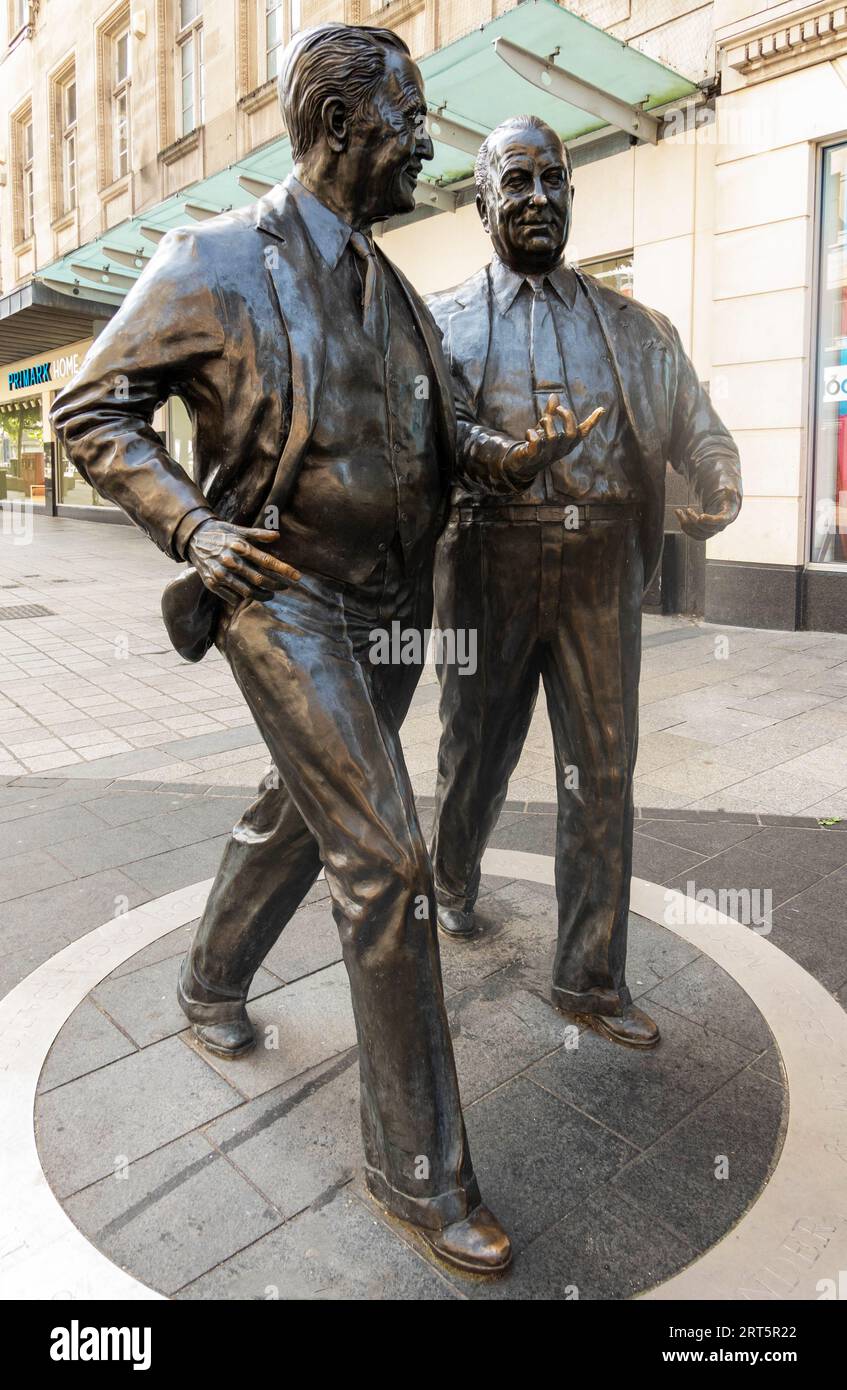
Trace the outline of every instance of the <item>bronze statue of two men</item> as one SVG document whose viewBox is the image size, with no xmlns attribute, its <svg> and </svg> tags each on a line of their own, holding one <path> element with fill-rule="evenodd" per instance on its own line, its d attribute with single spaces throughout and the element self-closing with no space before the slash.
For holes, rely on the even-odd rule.
<svg viewBox="0 0 847 1390">
<path fill-rule="evenodd" d="M 641 596 L 660 555 L 666 459 L 690 476 L 705 510 L 682 518 L 691 534 L 710 535 L 732 520 L 741 502 L 737 453 L 666 319 L 603 288 L 564 261 L 572 199 L 568 158 L 556 133 L 530 116 L 507 122 L 485 139 L 477 164 L 478 206 L 495 251 L 490 266 L 427 305 L 372 241 L 373 223 L 413 210 L 421 164 L 432 157 L 422 79 L 402 40 L 390 30 L 328 24 L 299 33 L 286 52 L 279 91 L 294 162 L 293 174 L 254 205 L 169 235 L 54 407 L 53 422 L 76 468 L 176 561 L 189 563 L 164 593 L 163 614 L 176 650 L 195 661 L 214 643 L 229 663 L 275 764 L 231 837 L 179 979 L 179 998 L 199 1044 L 218 1056 L 239 1057 L 255 1044 L 245 1002 L 253 975 L 323 868 L 349 976 L 359 1044 L 362 1126 L 368 1188 L 386 1210 L 412 1226 L 437 1256 L 467 1273 L 499 1275 L 511 1261 L 510 1239 L 481 1199 L 469 1153 L 441 981 L 436 922 L 453 937 L 472 934 L 480 865 L 543 680 L 553 729 L 560 794 L 556 865 L 560 923 L 553 1001 L 619 1041 L 644 1047 L 658 1040 L 654 1024 L 631 1004 L 624 975 L 631 848 Z M 440 627 L 478 629 L 477 674 L 443 666 L 437 826 L 432 861 L 421 833 L 399 735 L 421 666 L 372 662 L 372 633 L 397 621 L 423 635 L 431 621 L 434 565 Z M 195 480 L 173 460 L 152 423 L 155 409 L 173 393 L 183 398 L 194 422 Z"/>
</svg>

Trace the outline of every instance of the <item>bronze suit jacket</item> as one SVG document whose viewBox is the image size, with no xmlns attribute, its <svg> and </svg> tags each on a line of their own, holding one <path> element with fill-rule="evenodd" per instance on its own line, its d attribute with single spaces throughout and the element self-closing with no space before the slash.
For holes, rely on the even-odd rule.
<svg viewBox="0 0 847 1390">
<path fill-rule="evenodd" d="M 708 498 L 723 486 L 741 489 L 739 454 L 731 436 L 719 418 L 682 347 L 678 332 L 665 316 L 611 290 L 580 270 L 575 270 L 597 316 L 636 445 L 635 457 L 630 459 L 631 480 L 642 500 L 641 535 L 646 588 L 660 560 L 663 539 L 666 466 L 668 462 L 698 488 L 700 498 Z M 443 346 L 453 379 L 458 425 L 459 465 L 472 487 L 483 463 L 497 464 L 512 441 L 487 429 L 478 416 L 478 402 L 487 363 L 493 299 L 488 266 L 454 289 L 427 297 L 427 302 L 443 334 Z"/>
<path fill-rule="evenodd" d="M 56 397 L 50 418 L 74 465 L 91 485 L 121 508 L 171 557 L 181 561 L 175 538 L 182 519 L 200 506 L 235 524 L 260 525 L 268 507 L 285 508 L 307 450 L 320 405 L 324 358 L 323 324 L 332 308 L 321 299 L 321 267 L 292 197 L 282 183 L 252 206 L 167 235 L 120 309 L 90 349 L 76 378 Z M 211 645 L 220 605 L 190 568 L 170 585 L 162 601 L 171 641 L 185 658 L 198 659 Z M 455 420 L 450 382 L 440 347 L 440 333 L 425 304 L 394 266 L 431 360 L 446 492 L 455 457 Z M 183 398 L 194 424 L 194 480 L 170 456 L 151 423 L 155 409 L 173 393 Z"/>
</svg>

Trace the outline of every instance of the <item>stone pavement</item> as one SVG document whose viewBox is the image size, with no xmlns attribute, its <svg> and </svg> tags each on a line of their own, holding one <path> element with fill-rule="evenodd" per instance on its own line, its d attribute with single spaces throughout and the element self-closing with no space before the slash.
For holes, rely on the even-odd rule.
<svg viewBox="0 0 847 1390">
<path fill-rule="evenodd" d="M 268 764 L 267 754 L 225 663 L 214 650 L 199 665 L 185 665 L 169 647 L 159 616 L 159 595 L 175 566 L 132 528 L 64 519 L 35 518 L 32 534 L 0 533 L 0 777 L 26 774 L 192 786 L 255 786 Z M 635 797 L 641 805 L 820 816 L 847 815 L 847 636 L 715 628 L 678 619 L 644 619 L 641 734 Z M 433 793 L 438 736 L 437 685 L 433 669 L 426 670 L 402 734 L 416 793 Z M 550 733 L 542 698 L 509 796 L 523 802 L 547 801 L 555 797 Z M 19 616 L 34 606 L 43 616 Z"/>
<path fill-rule="evenodd" d="M 256 977 L 251 1010 L 263 1044 L 252 1057 L 227 1064 L 195 1049 L 174 998 L 175 974 L 191 928 L 179 928 L 131 958 L 96 987 L 59 1033 L 42 1074 L 36 1116 L 40 1158 L 54 1191 L 80 1229 L 118 1265 L 168 1296 L 188 1299 L 345 1298 L 561 1298 L 622 1299 L 670 1277 L 733 1226 L 760 1191 L 778 1158 L 787 1112 L 782 1072 L 770 1029 L 743 990 L 710 960 L 661 926 L 632 918 L 630 988 L 660 1021 L 664 1043 L 653 1054 L 635 1054 L 569 1028 L 548 1000 L 556 905 L 552 888 L 487 876 L 480 901 L 487 934 L 473 943 L 442 943 L 444 978 L 469 1135 L 484 1193 L 515 1236 L 514 1272 L 497 1284 L 464 1281 L 426 1259 L 416 1240 L 372 1204 L 361 1183 L 355 1033 L 338 940 L 323 883 L 318 883 Z M 669 882 L 679 871 L 708 884 L 712 865 L 734 852 L 736 873 L 749 881 L 789 857 L 817 867 L 814 884 L 776 911 L 774 938 L 813 963 L 819 950 L 830 987 L 847 981 L 847 945 L 818 942 L 819 925 L 847 887 L 847 832 L 762 825 L 756 816 L 723 817 L 640 821 L 637 839 L 640 865 Z M 156 854 L 140 860 L 131 842 L 141 825 L 201 825 L 212 807 L 233 812 L 232 798 L 109 788 L 77 804 L 69 781 L 64 809 L 122 824 L 125 851 L 110 856 L 112 868 L 149 896 L 160 879 Z M 551 808 L 532 813 L 510 803 L 495 837 L 503 845 L 549 854 L 555 826 Z M 203 876 L 213 855 L 195 843 L 196 858 L 166 880 L 173 887 Z M 75 931 L 55 889 L 54 950 Z M 40 914 L 26 910 L 18 926 L 37 927 L 48 901 Z M 726 1181 L 714 1175 L 721 1154 L 729 1165 Z"/>
</svg>

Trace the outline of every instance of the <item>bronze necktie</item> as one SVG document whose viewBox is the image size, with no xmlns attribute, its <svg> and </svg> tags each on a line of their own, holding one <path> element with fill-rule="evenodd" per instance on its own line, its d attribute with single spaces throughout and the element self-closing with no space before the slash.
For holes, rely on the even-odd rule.
<svg viewBox="0 0 847 1390">
<path fill-rule="evenodd" d="M 353 231 L 350 236 L 350 246 L 364 269 L 364 283 L 362 303 L 362 317 L 364 332 L 375 342 L 384 356 L 388 349 L 388 309 L 385 277 L 370 237 L 361 232 Z"/>
</svg>

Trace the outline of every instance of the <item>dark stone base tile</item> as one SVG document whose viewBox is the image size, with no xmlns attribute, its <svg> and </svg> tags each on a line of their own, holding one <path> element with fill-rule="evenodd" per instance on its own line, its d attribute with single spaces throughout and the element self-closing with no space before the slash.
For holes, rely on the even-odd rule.
<svg viewBox="0 0 847 1390">
<path fill-rule="evenodd" d="M 36 1135 L 42 1164 L 58 1197 L 65 1197 L 120 1169 L 125 1161 L 133 1161 L 239 1105 L 242 1098 L 178 1039 L 167 1039 L 40 1096 L 36 1105 Z"/>
<path fill-rule="evenodd" d="M 437 1270 L 420 1257 L 345 1185 L 326 1202 L 318 1203 L 222 1264 L 198 1281 L 184 1288 L 177 1296 L 183 1300 L 380 1301 L 387 1299 L 437 1301 L 459 1296 Z"/>
<path fill-rule="evenodd" d="M 265 967 L 284 982 L 291 982 L 322 969 L 341 960 L 342 956 L 339 934 L 333 915 L 326 885 L 322 884 L 327 895 L 315 903 L 302 906 L 284 929 L 278 941 L 265 959 Z"/>
<path fill-rule="evenodd" d="M 207 1062 L 246 1097 L 251 1098 L 267 1093 L 356 1045 L 356 1034 L 346 970 L 341 963 L 263 995 L 250 1004 L 249 1012 L 257 1038 L 257 1046 L 249 1055 L 234 1059 L 224 1059 L 210 1055 L 188 1034 L 186 1040 Z"/>
<path fill-rule="evenodd" d="M 525 1077 L 518 1077 L 464 1110 L 468 1137 L 483 1198 L 509 1231 L 516 1249 L 522 1250 L 636 1154 L 634 1148 Z"/>
<path fill-rule="evenodd" d="M 764 1050 L 771 1045 L 772 1035 L 763 1017 L 743 989 L 711 960 L 701 956 L 653 989 L 638 1002 L 649 1011 L 653 1002 L 689 1019 L 712 1033 L 754 1053 Z"/>
<path fill-rule="evenodd" d="M 224 1152 L 286 1219 L 325 1198 L 346 1182 L 362 1165 L 360 1129 L 358 1059 L 355 1049 L 265 1094 L 209 1125 L 205 1131 L 210 1141 Z"/>
<path fill-rule="evenodd" d="M 626 979 L 633 998 L 638 998 L 660 982 L 672 976 L 679 970 L 698 957 L 698 950 L 668 930 L 631 912 L 629 922 Z"/>
<path fill-rule="evenodd" d="M 559 1097 L 582 1110 L 639 1148 L 647 1148 L 716 1088 L 752 1060 L 754 1054 L 665 1009 L 652 1006 L 649 1011 L 661 1028 L 662 1040 L 656 1048 L 644 1053 L 614 1045 L 590 1031 L 581 1035 L 578 1049 L 561 1051 L 534 1066 L 528 1075 Z"/>
<path fill-rule="evenodd" d="M 836 989 L 847 976 L 847 933 L 845 929 L 845 905 L 847 901 L 847 870 L 839 870 L 797 895 L 774 913 L 770 940 L 812 974 L 828 989 Z"/>
<path fill-rule="evenodd" d="M 738 824 L 715 821 L 694 822 L 682 819 L 678 820 L 636 820 L 636 835 L 644 836 L 694 851 L 704 858 L 717 854 L 758 833 L 758 827 L 752 823 Z"/>
<path fill-rule="evenodd" d="M 469 940 L 450 940 L 439 932 L 439 942 L 445 991 L 451 993 L 479 983 L 483 979 L 508 966 L 529 970 L 551 957 L 557 933 L 557 910 L 554 890 L 519 882 L 510 882 L 497 887 L 478 903 L 477 916 L 483 928 L 482 934 Z"/>
<path fill-rule="evenodd" d="M 696 885 L 696 890 L 706 889 L 718 893 L 722 890 L 770 890 L 774 908 L 822 878 L 824 871 L 810 864 L 753 852 L 749 840 L 705 861 L 702 865 L 668 881 L 668 886 L 688 895 L 690 881 Z"/>
<path fill-rule="evenodd" d="M 555 1226 L 517 1255 L 513 1267 L 504 1278 L 475 1286 L 468 1291 L 474 1300 L 530 1300 L 557 1301 L 624 1300 L 665 1281 L 694 1259 L 695 1250 L 625 1198 L 622 1193 L 604 1191 L 587 1199 Z"/>
<path fill-rule="evenodd" d="M 827 874 L 847 865 L 847 836 L 829 834 L 824 831 L 768 827 L 754 835 L 747 843 L 749 848 L 756 853 L 783 860 L 788 863 L 820 870 L 820 874 Z"/>
<path fill-rule="evenodd" d="M 78 1228 L 116 1264 L 133 1272 L 135 1278 L 168 1295 L 227 1260 L 280 1225 L 281 1217 L 224 1157 L 214 1151 L 202 1136 L 192 1133 L 127 1166 L 125 1179 L 110 1175 L 69 1200 L 65 1207 Z"/>
<path fill-rule="evenodd" d="M 141 1048 L 186 1030 L 187 1021 L 177 1001 L 176 994 L 180 960 L 172 955 L 137 969 L 133 974 L 107 978 L 96 987 L 91 996 L 109 1017 Z M 278 988 L 278 982 L 275 976 L 260 968 L 251 984 L 250 997 L 254 998 Z"/>
<path fill-rule="evenodd" d="M 700 1252 L 708 1248 L 739 1220 L 761 1190 L 778 1156 L 787 1110 L 785 1093 L 766 1078 L 747 1068 L 714 1093 L 675 1129 L 614 1179 L 613 1188 L 621 1190 L 654 1220 L 663 1222 Z"/>
<path fill-rule="evenodd" d="M 0 905 L 35 892 L 50 889 L 73 879 L 75 874 L 51 854 L 44 850 L 33 850 L 27 854 L 22 853 L 13 859 L 0 860 Z"/>
<path fill-rule="evenodd" d="M 223 835 L 211 840 L 158 854 L 150 858 L 135 862 L 126 870 L 138 884 L 156 897 L 215 876 L 219 866 L 228 837 Z"/>
<path fill-rule="evenodd" d="M 135 1046 L 96 1006 L 89 997 L 71 1014 L 48 1053 L 39 1081 L 39 1091 L 45 1092 L 104 1066 L 135 1051 Z"/>
<path fill-rule="evenodd" d="M 633 836 L 633 873 L 637 876 L 652 882 L 664 883 L 685 872 L 692 872 L 703 860 L 703 855 L 690 849 L 686 849 L 640 834 Z"/>
<path fill-rule="evenodd" d="M 756 1061 L 752 1063 L 750 1069 L 768 1078 L 785 1089 L 786 1079 L 777 1046 L 774 1044 L 765 1051 Z"/>
<path fill-rule="evenodd" d="M 523 987 L 513 966 L 492 976 L 481 983 L 448 998 L 448 1012 L 463 1105 L 468 1105 L 561 1045 L 566 1041 L 568 1023 L 555 1009 L 547 996 Z"/>
<path fill-rule="evenodd" d="M 503 815 L 489 842 L 489 847 L 551 855 L 555 853 L 557 818 L 555 814 L 531 814 L 519 813 L 514 815 Z"/>
<path fill-rule="evenodd" d="M 178 928 L 148 945 L 111 973 L 109 980 L 115 980 L 133 974 L 154 964 L 168 959 L 181 958 L 186 954 L 198 919 L 194 921 Z"/>
</svg>

